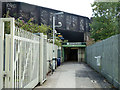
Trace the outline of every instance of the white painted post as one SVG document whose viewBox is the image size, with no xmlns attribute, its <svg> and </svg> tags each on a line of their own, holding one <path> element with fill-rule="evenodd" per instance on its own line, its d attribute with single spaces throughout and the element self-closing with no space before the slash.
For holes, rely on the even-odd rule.
<svg viewBox="0 0 120 90">
<path fill-rule="evenodd" d="M 37 81 L 39 84 L 39 75 L 40 63 L 39 65 L 40 61 L 40 36 L 39 38 L 39 50 L 38 51 L 39 55 L 38 59 L 39 58 L 37 62 L 37 77 L 38 77 Z"/>
<path fill-rule="evenodd" d="M 49 48 L 47 50 L 47 74 L 48 72 L 48 65 L 49 55 L 49 51 L 48 53 L 49 49 Z M 47 41 L 47 46 L 48 48 L 49 46 L 48 47 L 49 44 Z"/>
<path fill-rule="evenodd" d="M 22 88 L 21 80 L 22 82 L 21 78 L 22 74 L 21 72 L 22 70 L 22 61 L 23 61 L 22 57 L 23 53 L 22 55 L 23 51 L 23 49 L 24 48 L 20 47 L 20 53 L 19 66 L 19 88 Z M 23 43 L 21 40 L 21 47 Z M 18 30 L 21 31 L 21 29 Z M 23 37 L 23 32 L 22 35 Z"/>
<path fill-rule="evenodd" d="M 55 40 L 54 42 L 55 37 L 54 39 L 55 35 L 55 15 L 53 15 L 53 51 L 52 50 L 53 54 L 53 60 L 52 58 L 53 62 L 52 66 L 53 64 L 53 70 L 55 70 L 55 49 L 54 48 L 55 48 L 54 44 Z"/>
<path fill-rule="evenodd" d="M 46 50 L 43 51 L 45 55 L 43 56 L 44 60 L 43 58 L 44 62 L 43 60 L 44 64 L 43 62 L 44 75 L 43 73 L 44 77 L 43 78 L 45 82 L 46 78 L 47 70 L 47 35 L 44 35 L 44 49 Z"/>
<path fill-rule="evenodd" d="M 10 36 L 8 35 L 4 36 L 6 37 L 5 44 L 5 71 L 7 75 L 5 79 L 5 88 L 8 88 L 10 83 L 9 80 L 9 75 L 10 77 L 9 72 L 9 65 L 11 64 L 9 64 L 10 52 L 9 54 L 10 50 Z"/>
<path fill-rule="evenodd" d="M 2 36 L 0 40 L 2 41 L 0 41 L 1 43 L 1 47 L 2 47 L 0 51 L 2 51 L 0 53 L 3 53 L 4 49 L 4 23 L 5 21 L 9 21 L 10 22 L 10 26 L 11 40 L 11 53 L 10 51 L 11 55 L 11 60 L 10 64 L 11 62 L 10 66 L 11 64 L 10 70 L 11 74 L 10 72 L 10 84 L 9 88 L 14 88 L 14 38 L 15 24 L 15 19 L 13 18 L 1 18 L 0 21 L 1 25 L 0 23 L 1 30 L 1 34 Z M 2 67 L 3 63 L 3 62 L 2 58 L 3 60 L 3 55 L 0 54 L 1 56 L 0 55 L 1 59 L 2 60 L 0 60 L 2 65 L 0 65 L 1 66 L 1 70 L 0 71 L 4 70 L 3 69 L 3 65 Z M 3 78 L 0 80 L 2 81 L 3 79 Z M 2 78 L 3 76 L 1 73 L 2 77 L 1 75 Z M 1 84 L 2 86 L 2 83 Z"/>
<path fill-rule="evenodd" d="M 11 64 L 10 69 L 10 75 L 11 73 L 10 81 L 11 79 L 10 84 L 10 88 L 14 88 L 14 39 L 15 25 L 15 19 L 13 18 L 11 18 L 10 22 L 10 26 L 11 40 L 11 62 L 10 66 Z"/>
<path fill-rule="evenodd" d="M 4 53 L 4 21 L 3 23 L 2 19 L 0 19 L 0 89 L 4 88 L 3 87 L 3 62 L 4 58 L 3 60 L 4 55 L 3 57 Z"/>
<path fill-rule="evenodd" d="M 43 41 L 44 37 L 43 39 L 43 33 L 40 33 L 40 38 L 41 36 L 40 43 L 40 65 L 39 63 L 40 67 L 39 71 L 40 70 L 39 78 L 40 76 L 40 84 L 44 83 L 43 82 Z"/>
</svg>

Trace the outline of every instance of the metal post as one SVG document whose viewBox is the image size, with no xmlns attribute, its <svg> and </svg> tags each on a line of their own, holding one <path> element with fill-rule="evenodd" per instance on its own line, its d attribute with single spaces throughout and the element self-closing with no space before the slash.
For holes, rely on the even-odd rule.
<svg viewBox="0 0 120 90">
<path fill-rule="evenodd" d="M 11 37 L 11 63 L 9 64 L 11 64 L 10 68 L 11 70 L 10 75 L 11 73 L 11 77 L 10 81 L 11 79 L 10 84 L 10 88 L 14 88 L 14 79 L 15 81 L 14 76 L 14 42 L 15 28 L 15 19 L 13 18 L 11 18 L 10 22 L 11 20 L 11 25 L 10 23 L 11 27 L 10 29 Z"/>
<path fill-rule="evenodd" d="M 55 15 L 53 15 L 53 60 L 52 58 L 53 62 L 53 70 L 55 70 L 55 54 L 54 45 L 54 41 L 55 43 L 54 39 L 55 35 L 54 37 L 55 33 Z"/>
<path fill-rule="evenodd" d="M 63 12 L 57 12 L 59 13 L 54 13 L 53 18 L 53 60 L 52 58 L 53 62 L 53 72 L 55 69 L 55 51 L 54 47 L 55 37 L 55 27 L 61 27 L 62 25 L 63 24 L 59 25 L 55 25 L 55 16 L 58 15 L 63 14 Z"/>
</svg>

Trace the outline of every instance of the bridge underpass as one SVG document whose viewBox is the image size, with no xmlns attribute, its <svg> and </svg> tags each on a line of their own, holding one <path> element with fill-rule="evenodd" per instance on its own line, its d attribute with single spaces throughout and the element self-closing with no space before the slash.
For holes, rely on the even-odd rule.
<svg viewBox="0 0 120 90">
<path fill-rule="evenodd" d="M 66 62 L 67 61 L 73 61 L 77 62 L 78 60 L 78 48 L 65 48 L 65 57 L 64 61 Z"/>
<path fill-rule="evenodd" d="M 69 42 L 67 43 L 63 43 L 62 48 L 62 55 L 63 59 L 62 57 L 63 62 L 72 61 L 77 62 L 81 63 L 79 62 L 84 62 L 85 60 L 85 51 L 86 43 L 82 42 Z"/>
<path fill-rule="evenodd" d="M 65 62 L 59 67 L 58 67 L 52 75 L 50 73 L 47 77 L 47 81 L 41 86 L 38 86 L 34 89 L 43 88 L 108 88 L 112 87 L 105 79 L 105 78 L 98 73 L 87 65 L 88 64 L 83 63 L 73 62 Z"/>
</svg>

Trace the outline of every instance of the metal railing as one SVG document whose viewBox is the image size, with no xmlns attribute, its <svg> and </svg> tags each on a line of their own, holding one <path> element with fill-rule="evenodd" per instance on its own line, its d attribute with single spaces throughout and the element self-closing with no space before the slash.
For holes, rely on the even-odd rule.
<svg viewBox="0 0 120 90">
<path fill-rule="evenodd" d="M 34 34 L 16 27 L 15 26 L 15 22 L 14 18 L 0 18 L 0 89 L 5 88 L 34 88 L 39 82 L 42 84 L 46 78 L 47 71 L 47 57 L 50 56 L 51 56 L 52 50 L 51 48 L 51 50 L 47 48 L 51 46 L 49 43 L 47 46 L 47 39 L 46 35 L 40 34 L 40 36 L 38 36 Z M 10 22 L 10 34 L 5 34 L 5 37 L 4 34 L 4 29 L 5 31 L 4 25 L 6 21 L 9 22 Z M 47 54 L 48 52 L 48 56 Z"/>
</svg>

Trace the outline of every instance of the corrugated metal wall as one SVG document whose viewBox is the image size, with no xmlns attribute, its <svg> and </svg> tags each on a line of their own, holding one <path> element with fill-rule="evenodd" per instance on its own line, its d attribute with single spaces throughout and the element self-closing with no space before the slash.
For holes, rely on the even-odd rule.
<svg viewBox="0 0 120 90">
<path fill-rule="evenodd" d="M 100 42 L 98 42 L 92 45 L 87 47 L 86 50 L 86 62 L 96 70 L 102 74 L 102 75 L 106 77 L 108 81 L 114 85 L 115 87 L 119 87 L 120 85 L 120 69 L 119 71 L 120 67 L 120 47 L 119 49 L 120 45 L 120 35 L 117 35 L 113 36 Z M 101 56 L 100 62 L 100 66 L 97 66 L 97 60 L 98 59 L 94 58 L 98 56 Z"/>
</svg>

